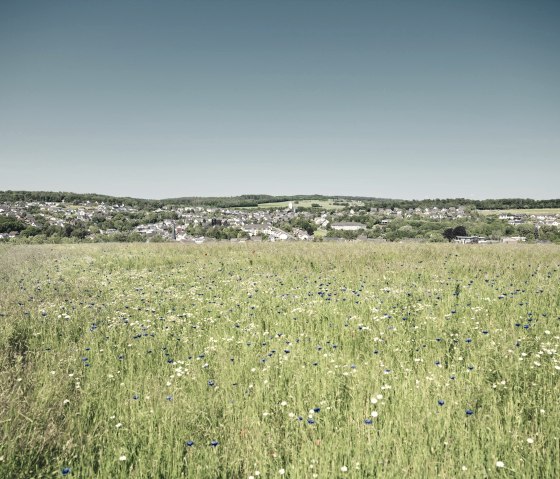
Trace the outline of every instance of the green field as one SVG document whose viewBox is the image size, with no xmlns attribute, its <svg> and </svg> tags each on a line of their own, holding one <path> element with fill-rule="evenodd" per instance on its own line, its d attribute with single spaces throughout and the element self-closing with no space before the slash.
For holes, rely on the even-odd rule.
<svg viewBox="0 0 560 479">
<path fill-rule="evenodd" d="M 445 244 L 264 244 L 173 245 L 169 244 L 0 246 L 0 477 L 151 478 L 236 478 L 487 477 L 560 478 L 560 247 L 553 245 L 492 245 L 480 248 Z"/>
<path fill-rule="evenodd" d="M 477 210 L 480 214 L 487 215 L 492 215 L 509 214 L 516 215 L 520 214 L 527 215 L 556 215 L 560 214 L 560 208 L 544 208 L 540 209 L 518 209 L 496 210 Z"/>
<path fill-rule="evenodd" d="M 328 210 L 335 210 L 345 208 L 341 205 L 336 205 L 334 200 L 297 200 L 292 202 L 293 206 L 297 208 L 309 208 L 315 205 L 320 205 L 321 208 Z M 249 207 L 252 208 L 268 209 L 273 208 L 288 208 L 290 201 L 285 201 L 283 202 L 263 203 L 256 207 Z M 340 201 L 357 207 L 364 204 L 360 202 L 354 202 L 345 200 Z"/>
</svg>

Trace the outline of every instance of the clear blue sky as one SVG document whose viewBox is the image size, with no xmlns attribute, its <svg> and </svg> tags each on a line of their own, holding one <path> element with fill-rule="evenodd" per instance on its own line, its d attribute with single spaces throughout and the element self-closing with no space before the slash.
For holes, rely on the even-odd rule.
<svg viewBox="0 0 560 479">
<path fill-rule="evenodd" d="M 560 1 L 473 0 L 463 1 L 242 0 L 124 1 L 46 1 L 4 0 L 0 2 L 0 190 L 12 189 L 90 192 L 149 198 L 242 194 L 246 193 L 358 195 L 399 198 L 456 197 L 486 198 L 509 197 L 559 198 L 560 190 Z"/>
</svg>

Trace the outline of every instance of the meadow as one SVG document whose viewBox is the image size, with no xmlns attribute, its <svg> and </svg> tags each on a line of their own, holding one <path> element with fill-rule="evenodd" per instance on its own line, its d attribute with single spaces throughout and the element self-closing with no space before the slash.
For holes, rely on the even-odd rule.
<svg viewBox="0 0 560 479">
<path fill-rule="evenodd" d="M 291 203 L 296 208 L 310 208 L 319 205 L 318 207 L 327 210 L 338 210 L 346 207 L 341 204 L 335 204 L 335 200 L 320 200 L 316 199 L 314 200 L 299 200 L 265 203 L 261 203 L 256 207 L 243 207 L 239 209 L 275 209 L 288 208 Z M 340 200 L 341 202 L 358 206 L 363 206 L 362 202 Z"/>
<path fill-rule="evenodd" d="M 486 210 L 477 210 L 479 214 L 486 215 L 498 215 L 502 214 L 519 215 L 556 215 L 560 214 L 560 208 L 529 208 L 525 209 L 506 209 L 498 210 L 494 209 Z"/>
<path fill-rule="evenodd" d="M 343 244 L 246 244 L 177 245 L 165 244 L 0 246 L 0 477 L 153 478 L 214 478 L 503 477 L 560 478 L 560 247 L 553 245 Z"/>
</svg>

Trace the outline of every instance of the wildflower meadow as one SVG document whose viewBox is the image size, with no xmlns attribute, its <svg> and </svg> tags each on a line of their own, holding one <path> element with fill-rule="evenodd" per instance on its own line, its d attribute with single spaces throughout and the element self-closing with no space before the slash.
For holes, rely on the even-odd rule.
<svg viewBox="0 0 560 479">
<path fill-rule="evenodd" d="M 177 244 L 0 246 L 0 478 L 298 478 L 507 477 L 560 478 L 560 247 L 556 245 L 495 245 L 326 243 L 246 244 L 181 245 Z"/>
</svg>

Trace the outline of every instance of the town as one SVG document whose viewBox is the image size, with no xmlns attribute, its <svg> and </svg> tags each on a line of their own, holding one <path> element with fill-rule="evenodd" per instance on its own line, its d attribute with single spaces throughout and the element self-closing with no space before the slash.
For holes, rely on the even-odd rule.
<svg viewBox="0 0 560 479">
<path fill-rule="evenodd" d="M 53 242 L 160 242 L 203 243 L 213 241 L 243 242 L 248 241 L 400 241 L 471 243 L 560 242 L 560 209 L 529 210 L 525 213 L 494 210 L 479 210 L 469 205 L 418 207 L 376 207 L 369 201 L 344 198 L 328 198 L 321 200 L 294 200 L 247 207 L 222 207 L 198 205 L 145 203 L 139 204 L 74 198 L 69 202 L 32 200 L 0 201 L 0 240 L 32 243 Z"/>
</svg>

